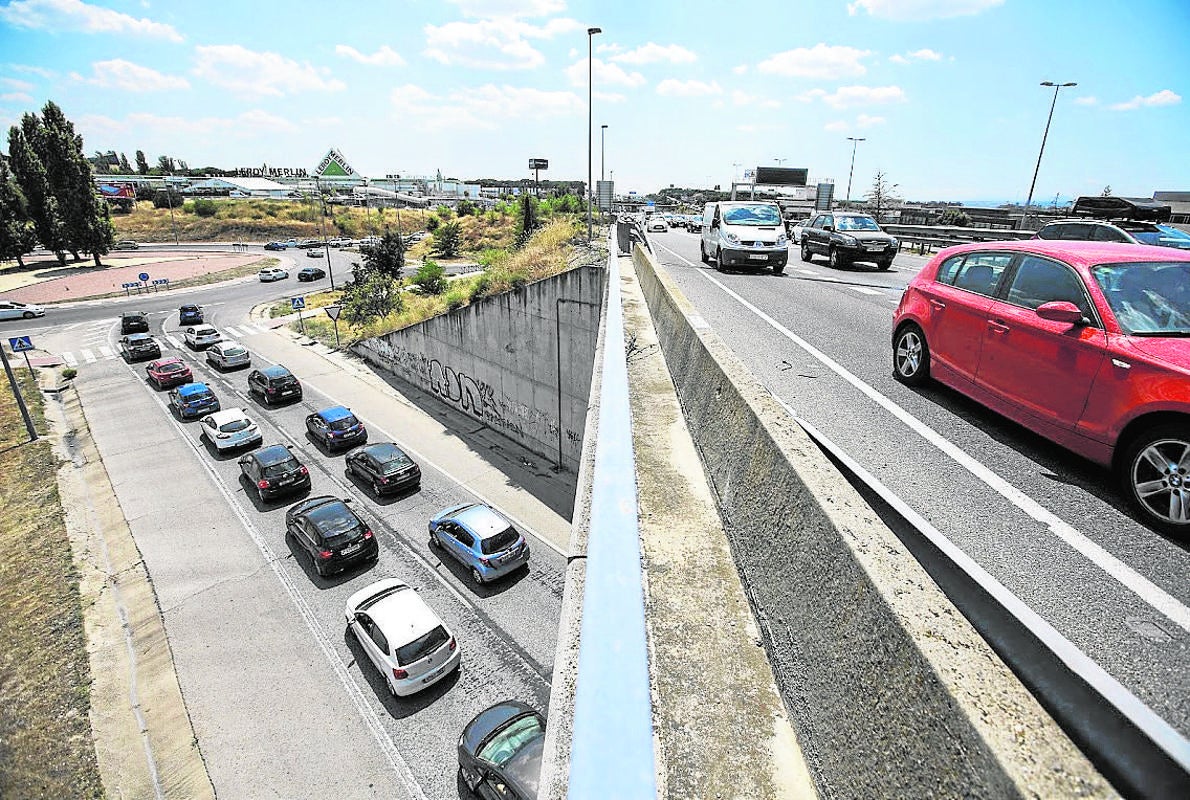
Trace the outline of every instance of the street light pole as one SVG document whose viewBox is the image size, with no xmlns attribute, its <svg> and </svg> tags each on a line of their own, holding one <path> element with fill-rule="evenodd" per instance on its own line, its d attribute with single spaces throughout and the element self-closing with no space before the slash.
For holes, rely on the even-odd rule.
<svg viewBox="0 0 1190 800">
<path fill-rule="evenodd" d="M 605 177 L 605 135 L 606 131 L 609 126 L 606 124 L 601 124 L 601 181 L 603 181 Z"/>
<path fill-rule="evenodd" d="M 593 36 L 602 32 L 600 27 L 591 27 L 587 29 L 588 39 L 588 167 L 587 202 L 588 244 L 592 239 L 592 180 L 593 118 L 593 108 L 592 104 L 593 90 Z"/>
<path fill-rule="evenodd" d="M 1061 88 L 1077 86 L 1077 82 L 1068 82 L 1059 84 L 1049 81 L 1040 82 L 1041 86 L 1053 87 L 1054 93 L 1044 132 L 1040 150 L 1026 203 L 1022 214 L 1021 227 L 1024 227 L 1028 216 L 1042 157 L 1048 136 L 1049 129 L 1056 104 L 1058 93 Z"/>
<path fill-rule="evenodd" d="M 853 152 L 851 162 L 845 206 L 849 208 L 850 204 L 850 193 L 852 185 L 852 181 L 854 170 L 854 165 L 856 150 L 858 143 L 867 139 L 865 138 L 847 137 L 847 139 L 853 142 Z"/>
</svg>

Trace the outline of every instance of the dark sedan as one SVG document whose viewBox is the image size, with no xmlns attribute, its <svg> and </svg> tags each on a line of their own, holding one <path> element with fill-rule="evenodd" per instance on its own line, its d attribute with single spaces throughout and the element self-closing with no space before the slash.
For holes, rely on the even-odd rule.
<svg viewBox="0 0 1190 800">
<path fill-rule="evenodd" d="M 306 267 L 297 272 L 297 280 L 300 282 L 308 282 L 322 279 L 327 276 L 325 270 L 315 267 Z"/>
<path fill-rule="evenodd" d="M 399 447 L 393 442 L 379 442 L 362 446 L 348 454 L 345 460 L 347 471 L 370 485 L 373 493 L 379 496 L 389 493 L 395 493 L 419 487 L 421 478 L 421 468 Z"/>
<path fill-rule="evenodd" d="M 120 341 L 120 350 L 122 355 L 129 363 L 147 358 L 161 358 L 161 349 L 159 343 L 150 335 L 146 333 L 137 333 L 123 336 Z"/>
<path fill-rule="evenodd" d="M 202 324 L 204 321 L 204 315 L 200 306 L 192 304 L 181 305 L 179 312 L 179 325 L 183 327 Z"/>
<path fill-rule="evenodd" d="M 282 400 L 300 400 L 302 396 L 302 387 L 297 378 L 284 366 L 277 364 L 253 371 L 249 374 L 248 381 L 249 393 L 259 397 L 264 404 L 271 405 Z"/>
<path fill-rule="evenodd" d="M 205 383 L 185 383 L 172 391 L 169 396 L 169 406 L 182 420 L 197 418 L 209 413 L 221 411 L 220 401 Z"/>
<path fill-rule="evenodd" d="M 541 766 L 546 720 L 541 714 L 522 702 L 510 700 L 499 703 L 480 713 L 465 727 L 458 744 L 459 771 L 464 783 L 481 798 L 496 800 L 511 798 L 518 800 L 536 800 Z"/>
<path fill-rule="evenodd" d="M 293 454 L 288 446 L 277 444 L 257 450 L 241 457 L 238 462 L 241 469 L 242 476 L 255 487 L 261 501 L 266 502 L 280 495 L 298 493 L 311 487 L 311 480 L 308 469 Z"/>
<path fill-rule="evenodd" d="M 286 511 L 286 531 L 310 557 L 317 573 L 322 577 L 361 562 L 377 560 L 379 553 L 378 544 L 370 527 L 348 507 L 347 501 L 330 496 L 318 496 L 302 501 Z"/>
</svg>

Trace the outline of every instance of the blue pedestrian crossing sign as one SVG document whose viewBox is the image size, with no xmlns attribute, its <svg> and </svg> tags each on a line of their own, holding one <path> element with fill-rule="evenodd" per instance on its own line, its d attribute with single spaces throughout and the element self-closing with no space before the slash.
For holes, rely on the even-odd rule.
<svg viewBox="0 0 1190 800">
<path fill-rule="evenodd" d="M 15 353 L 33 350 L 34 348 L 31 342 L 31 337 L 27 336 L 22 336 L 18 337 L 11 337 L 8 339 L 11 351 Z"/>
<path fill-rule="evenodd" d="M 291 305 L 293 310 L 301 310 L 305 308 L 305 297 L 295 297 L 291 299 Z"/>
</svg>

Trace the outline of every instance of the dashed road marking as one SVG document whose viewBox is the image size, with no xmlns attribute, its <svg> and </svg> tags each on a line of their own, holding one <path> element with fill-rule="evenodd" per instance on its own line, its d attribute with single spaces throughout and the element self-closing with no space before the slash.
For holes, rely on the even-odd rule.
<svg viewBox="0 0 1190 800">
<path fill-rule="evenodd" d="M 104 358 L 108 360 L 116 358 L 115 354 L 111 348 L 105 345 L 101 345 L 99 348 L 100 353 L 102 354 Z"/>
<path fill-rule="evenodd" d="M 226 338 L 238 338 L 240 334 L 232 327 L 226 325 L 223 329 L 219 330 L 221 337 Z"/>
<path fill-rule="evenodd" d="M 855 285 L 849 285 L 850 288 L 862 294 L 879 296 L 886 294 L 882 291 L 863 286 Z"/>
<path fill-rule="evenodd" d="M 815 276 L 822 274 L 817 271 L 808 269 L 797 268 L 792 270 L 801 274 Z"/>
<path fill-rule="evenodd" d="M 96 363 L 97 359 L 90 349 L 82 349 L 81 354 L 84 359 L 87 363 Z"/>
<path fill-rule="evenodd" d="M 180 350 L 183 349 L 182 343 L 174 337 L 166 333 L 165 337 L 170 344 L 175 348 Z"/>
<path fill-rule="evenodd" d="M 69 367 L 77 367 L 79 362 L 77 360 L 71 352 L 65 352 L 61 354 L 64 361 Z"/>
</svg>

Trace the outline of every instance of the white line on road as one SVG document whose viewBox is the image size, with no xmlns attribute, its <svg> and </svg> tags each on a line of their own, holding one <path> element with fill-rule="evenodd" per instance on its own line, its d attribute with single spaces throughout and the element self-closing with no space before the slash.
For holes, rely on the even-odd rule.
<svg viewBox="0 0 1190 800">
<path fill-rule="evenodd" d="M 225 338 L 229 337 L 234 338 L 238 338 L 240 334 L 236 329 L 230 326 L 225 326 L 220 332 L 221 336 Z"/>
<path fill-rule="evenodd" d="M 796 268 L 792 271 L 807 275 L 816 276 L 823 274 L 815 270 Z"/>
<path fill-rule="evenodd" d="M 882 291 L 863 286 L 846 284 L 852 289 L 862 294 L 878 296 L 886 294 Z"/>
<path fill-rule="evenodd" d="M 101 345 L 98 349 L 105 359 L 113 359 L 116 357 L 114 353 L 111 348 L 105 345 Z"/>
<path fill-rule="evenodd" d="M 170 344 L 175 348 L 180 350 L 184 349 L 182 343 L 174 337 L 168 334 L 165 334 L 165 337 Z"/>
<path fill-rule="evenodd" d="M 78 361 L 71 352 L 65 352 L 61 354 L 65 363 L 70 367 L 78 367 Z"/>
<path fill-rule="evenodd" d="M 787 328 L 716 279 L 699 270 L 704 277 L 810 355 L 819 361 L 948 456 L 1027 515 L 1048 528 L 1051 532 L 1185 631 L 1190 632 L 1190 609 L 1162 589 L 1111 554 L 980 462 Z M 682 256 L 667 248 L 663 248 L 689 265 L 695 266 Z"/>
<path fill-rule="evenodd" d="M 82 349 L 81 354 L 86 362 L 87 363 L 95 363 L 97 359 L 90 349 Z"/>
</svg>

